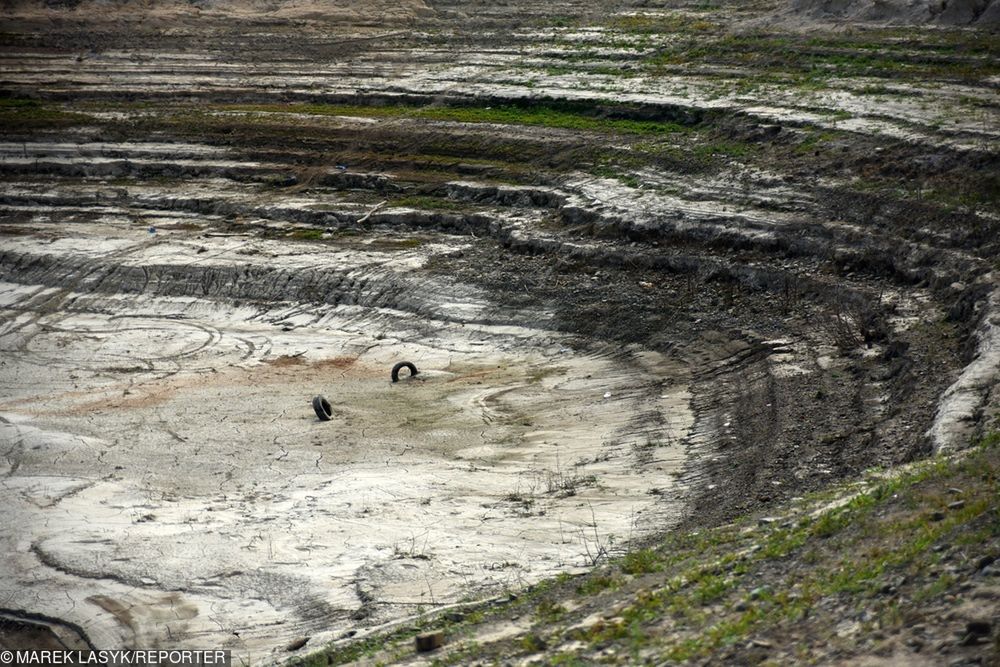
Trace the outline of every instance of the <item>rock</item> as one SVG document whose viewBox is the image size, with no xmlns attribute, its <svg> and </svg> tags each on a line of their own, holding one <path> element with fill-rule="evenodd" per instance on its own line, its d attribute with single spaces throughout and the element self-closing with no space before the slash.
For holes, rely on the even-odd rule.
<svg viewBox="0 0 1000 667">
<path fill-rule="evenodd" d="M 750 598 L 755 600 L 771 592 L 771 588 L 767 586 L 762 586 L 752 590 L 750 593 Z"/>
<path fill-rule="evenodd" d="M 604 620 L 613 619 L 619 617 L 626 607 L 627 605 L 619 603 L 613 606 L 604 612 L 601 616 Z"/>
<path fill-rule="evenodd" d="M 465 614 L 458 612 L 450 612 L 445 615 L 446 619 L 452 622 L 462 622 L 465 618 Z"/>
<path fill-rule="evenodd" d="M 862 629 L 861 622 L 846 620 L 836 626 L 835 632 L 838 637 L 842 638 L 855 637 Z"/>
<path fill-rule="evenodd" d="M 940 521 L 945 518 L 945 514 L 940 511 L 936 511 L 930 515 L 931 521 Z"/>
<path fill-rule="evenodd" d="M 745 611 L 749 608 L 749 604 L 744 600 L 740 600 L 732 606 L 732 610 L 737 612 L 741 612 Z"/>
<path fill-rule="evenodd" d="M 958 500 L 951 503 L 947 506 L 949 510 L 957 510 L 961 509 L 965 507 L 965 500 Z"/>
<path fill-rule="evenodd" d="M 439 648 L 444 645 L 444 633 L 440 631 L 435 632 L 425 633 L 415 637 L 416 650 L 419 652 L 428 652 Z"/>
<path fill-rule="evenodd" d="M 309 642 L 309 637 L 301 637 L 294 640 L 285 647 L 285 650 L 289 652 L 295 651 L 305 646 Z"/>
<path fill-rule="evenodd" d="M 758 525 L 762 526 L 766 526 L 771 525 L 776 523 L 780 520 L 775 517 L 763 517 L 758 520 Z"/>
<path fill-rule="evenodd" d="M 958 488 L 952 487 L 947 490 L 947 494 L 948 493 L 952 495 L 963 495 L 963 490 Z"/>
<path fill-rule="evenodd" d="M 975 567 L 976 571 L 982 570 L 996 562 L 996 555 L 988 555 L 980 558 L 977 562 Z"/>
</svg>

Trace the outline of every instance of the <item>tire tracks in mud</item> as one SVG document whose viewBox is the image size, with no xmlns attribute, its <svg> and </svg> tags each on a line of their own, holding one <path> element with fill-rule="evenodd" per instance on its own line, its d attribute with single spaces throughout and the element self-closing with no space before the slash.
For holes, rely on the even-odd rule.
<svg viewBox="0 0 1000 667">
<path fill-rule="evenodd" d="M 29 317 L 25 322 L 4 331 L 4 335 L 14 334 L 28 327 L 38 324 L 46 315 L 50 315 L 64 309 L 62 305 L 76 292 L 85 292 L 80 288 L 88 279 L 104 267 L 106 262 L 112 262 L 135 252 L 141 251 L 158 242 L 156 239 L 142 241 L 131 247 L 110 251 L 97 257 L 84 260 L 83 264 L 68 272 L 64 272 L 53 278 L 47 286 L 58 290 L 40 303 L 32 303 L 29 312 L 36 317 Z M 17 349 L 22 352 L 39 331 L 22 338 Z M 11 282 L 25 284 L 17 279 L 18 274 L 15 272 L 8 276 Z M 95 290 L 101 287 L 102 279 L 95 285 Z M 69 314 L 61 316 L 62 321 L 68 318 Z M 4 309 L 10 309 L 9 305 Z"/>
<path fill-rule="evenodd" d="M 561 217 L 559 228 L 539 230 L 531 215 L 507 219 L 502 212 L 457 214 L 420 211 L 379 210 L 369 217 L 370 227 L 396 233 L 410 230 L 471 237 L 476 244 L 491 239 L 505 251 L 624 272 L 647 270 L 735 284 L 742 289 L 787 297 L 790 281 L 800 297 L 820 304 L 835 305 L 846 299 L 866 299 L 871 287 L 887 279 L 905 288 L 923 280 L 938 286 L 966 280 L 980 270 L 979 260 L 965 253 L 903 241 L 908 252 L 890 254 L 885 243 L 865 234 L 859 242 L 856 227 L 793 225 L 784 237 L 765 215 L 755 222 L 752 216 L 705 215 L 701 207 L 676 208 L 665 217 L 662 209 L 646 207 L 641 221 L 626 215 L 633 199 L 616 191 L 597 207 L 586 204 L 586 192 L 600 181 L 591 180 L 558 190 L 495 191 L 451 183 L 447 192 L 461 200 L 516 207 L 509 212 L 521 213 L 523 204 L 539 205 Z M 332 268 L 321 263 L 311 267 L 203 266 L 197 256 L 181 266 L 143 266 L 143 291 L 162 296 L 189 296 L 239 302 L 272 301 L 338 306 L 343 304 L 398 310 L 422 318 L 462 321 L 434 306 L 437 296 L 422 278 L 390 273 L 383 268 L 365 271 Z M 136 205 L 210 215 L 262 216 L 276 222 L 312 225 L 331 230 L 354 228 L 361 213 L 321 212 L 253 204 L 236 206 L 231 199 L 159 197 L 145 194 L 135 201 Z M 720 403 L 735 404 L 741 396 L 711 388 L 713 381 L 735 380 L 775 350 L 752 346 L 718 358 L 701 358 L 703 375 L 695 380 L 705 393 L 693 399 L 698 413 Z M 80 270 L 71 266 L 78 259 L 0 252 L 0 274 L 46 285 L 55 277 Z M 102 258 L 103 268 L 83 263 L 88 276 L 104 270 L 101 279 L 87 283 L 92 292 L 109 293 L 129 281 L 129 268 L 115 265 L 114 257 Z M 713 437 L 728 441 L 719 425 L 703 422 L 692 441 L 692 451 L 698 451 L 698 440 Z M 841 267 L 840 274 L 857 265 L 859 273 L 850 282 L 814 270 L 827 262 Z M 501 308 L 465 322 L 508 323 L 513 311 Z M 741 262 L 738 253 L 748 249 L 762 261 Z M 690 479 L 699 484 L 716 473 L 708 472 Z M 536 326 L 538 322 L 520 313 L 521 323 Z M 745 338 L 746 333 L 736 331 L 733 339 Z M 928 256 L 937 259 L 929 270 Z M 59 201 L 74 203 L 72 195 Z"/>
<path fill-rule="evenodd" d="M 386 271 L 360 272 L 356 269 L 286 269 L 268 266 L 147 266 L 153 293 L 157 296 L 211 298 L 227 301 L 343 305 L 358 305 L 374 309 L 386 308 L 418 315 L 438 315 L 432 319 L 447 319 L 436 313 L 435 298 L 430 295 L 420 298 L 420 289 L 415 289 L 401 277 Z M 64 276 L 85 268 L 91 273 L 101 271 L 106 274 L 103 280 L 84 284 L 78 281 L 77 288 L 83 294 L 118 294 L 111 284 L 121 281 L 112 277 L 129 269 L 113 264 L 96 264 L 97 260 L 80 260 L 69 257 L 11 255 L 0 252 L 0 276 L 26 284 L 59 285 L 64 284 Z"/>
<path fill-rule="evenodd" d="M 293 269 L 268 268 L 204 267 L 185 265 L 181 267 L 148 267 L 146 285 L 159 295 L 208 297 L 224 300 L 274 300 L 299 303 L 356 304 L 369 307 L 400 309 L 421 317 L 429 316 L 412 287 L 421 284 L 393 276 L 386 285 L 385 273 L 362 273 L 349 270 L 322 271 L 322 266 Z M 486 236 L 498 242 L 504 249 L 527 255 L 561 256 L 593 266 L 611 267 L 628 272 L 643 267 L 672 272 L 712 275 L 735 282 L 750 289 L 780 293 L 788 288 L 788 272 L 768 267 L 737 266 L 729 259 L 707 252 L 694 256 L 663 255 L 647 247 L 648 235 L 635 247 L 623 248 L 621 242 L 589 240 L 582 243 L 555 235 L 537 236 L 523 224 L 507 223 L 482 214 L 464 215 L 423 214 L 382 212 L 381 223 L 396 229 L 429 229 L 436 232 Z M 697 413 L 712 412 L 714 404 L 736 405 L 742 397 L 712 388 L 712 383 L 727 379 L 734 382 L 775 350 L 759 343 L 717 358 L 711 355 L 693 363 L 703 369 L 695 383 L 704 388 L 704 395 L 693 398 Z M 863 278 L 854 285 L 833 284 L 829 278 L 801 279 L 798 275 L 800 289 L 821 302 L 834 302 L 866 286 Z M 8 252 L 0 255 L 0 268 L 27 264 L 35 268 L 35 274 L 26 276 L 30 281 L 47 282 L 46 272 L 66 273 L 58 258 L 29 258 Z M 692 441 L 692 451 L 698 451 L 698 440 L 713 438 L 726 443 L 729 438 L 718 419 L 701 422 Z M 614 233 L 628 240 L 634 227 L 616 217 L 603 219 L 600 212 L 587 215 L 583 224 L 610 226 Z M 717 474 L 711 458 L 727 459 L 727 454 L 717 452 L 704 458 L 708 463 L 708 472 L 691 475 L 691 484 L 703 485 Z M 108 289 L 115 280 L 96 281 L 94 289 Z M 943 274 L 937 281 L 966 277 L 966 273 Z M 740 422 L 753 431 L 756 418 L 745 417 Z M 266 285 L 264 293 L 246 290 L 252 284 Z M 510 310 L 499 310 L 500 316 L 509 322 Z M 748 484 L 753 484 L 754 474 L 746 470 Z M 746 338 L 744 332 L 733 332 L 735 339 Z M 757 443 L 766 438 L 758 434 L 750 437 Z M 754 465 L 749 457 L 744 457 L 744 467 Z M 53 265 L 45 270 L 37 270 L 45 262 Z M 831 465 L 845 465 L 835 459 L 828 460 Z M 855 251 L 860 257 L 870 250 L 863 249 Z M 119 269 L 113 265 L 105 268 L 112 273 Z"/>
<path fill-rule="evenodd" d="M 849 225 L 831 218 L 824 202 L 813 199 L 815 209 L 804 215 L 775 217 L 773 209 L 755 207 L 737 214 L 728 202 L 732 194 L 716 185 L 713 211 L 703 197 L 687 202 L 621 187 L 606 180 L 570 175 L 559 188 L 495 186 L 453 181 L 436 187 L 447 199 L 508 209 L 538 208 L 558 212 L 564 226 L 587 225 L 606 235 L 609 230 L 624 240 L 689 245 L 703 250 L 716 248 L 719 253 L 753 247 L 768 256 L 783 255 L 789 258 L 832 260 L 846 267 L 854 265 L 891 274 L 912 282 L 934 277 L 927 269 L 929 252 L 938 254 L 936 265 L 948 265 L 950 272 L 937 280 L 959 281 L 979 259 L 948 246 L 949 237 L 883 240 L 890 230 L 878 228 L 880 239 L 859 224 Z M 142 209 L 183 211 L 194 214 L 241 217 L 312 225 L 334 230 L 354 228 L 362 217 L 371 216 L 371 224 L 393 228 L 411 228 L 478 236 L 487 233 L 515 251 L 540 252 L 557 250 L 571 256 L 573 251 L 556 237 L 545 238 L 520 226 L 508 226 L 494 214 L 454 214 L 419 211 L 383 211 L 373 214 L 357 211 L 323 211 L 261 203 L 242 203 L 235 195 L 197 196 L 137 191 L 133 188 L 122 203 Z M 101 204 L 100 193 L 10 193 L 0 201 L 9 205 L 28 206 L 46 202 L 56 206 Z M 728 262 L 722 261 L 712 270 L 708 256 L 693 254 L 685 263 L 706 264 L 710 273 L 724 271 Z M 788 197 L 784 184 L 770 196 L 768 187 L 759 199 Z M 374 185 L 363 180 L 350 186 L 355 191 L 365 191 Z M 664 269 L 683 270 L 684 259 L 680 258 Z M 259 198 L 263 192 L 242 192 L 242 197 Z M 343 179 L 347 175 L 334 173 L 328 178 Z M 602 263 L 601 257 L 593 257 L 595 265 Z M 640 255 L 630 261 L 644 261 Z M 635 221 L 637 211 L 644 213 Z"/>
<path fill-rule="evenodd" d="M 0 414 L 0 421 L 5 427 L 14 429 L 17 432 L 15 436 L 16 440 L 3 455 L 8 462 L 9 468 L 4 475 L 7 478 L 15 476 L 21 464 L 21 460 L 17 453 L 23 452 L 23 448 L 25 437 L 21 428 Z"/>
</svg>

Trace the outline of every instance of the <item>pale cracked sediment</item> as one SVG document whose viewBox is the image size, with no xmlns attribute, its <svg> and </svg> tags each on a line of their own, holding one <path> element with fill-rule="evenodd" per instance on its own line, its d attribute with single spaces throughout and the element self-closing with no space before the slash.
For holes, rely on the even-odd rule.
<svg viewBox="0 0 1000 667">
<path fill-rule="evenodd" d="M 24 609 L 77 623 L 96 646 L 222 646 L 254 661 L 270 661 L 283 644 L 300 635 L 333 639 L 362 622 L 378 624 L 429 607 L 523 585 L 570 567 L 583 567 L 618 544 L 671 521 L 677 510 L 661 500 L 684 461 L 681 442 L 691 421 L 684 368 L 648 350 L 614 348 L 581 355 L 564 334 L 511 324 L 476 324 L 486 304 L 467 289 L 449 292 L 409 274 L 428 252 L 325 252 L 305 244 L 215 238 L 211 254 L 182 237 L 98 225 L 88 244 L 58 241 L 33 251 L 37 279 L 55 275 L 64 287 L 4 283 L 2 446 L 8 464 L 0 493 L 11 518 L 0 538 L 5 555 L 0 595 L 8 609 Z M 206 267 L 242 267 L 210 297 L 180 295 L 183 272 Z M 280 288 L 301 296 L 295 281 L 312 281 L 329 301 L 342 289 L 344 306 L 280 300 Z M 387 370 L 398 359 L 410 359 L 421 369 L 418 378 L 391 385 Z M 333 422 L 318 422 L 308 403 L 319 392 L 334 406 Z M 284 276 L 255 284 L 252 264 L 282 266 Z M 128 295 L 118 274 L 147 280 Z M 638 465 L 635 453 L 648 445 L 653 455 Z M 247 295 L 255 287 L 269 300 L 253 302 Z"/>
</svg>

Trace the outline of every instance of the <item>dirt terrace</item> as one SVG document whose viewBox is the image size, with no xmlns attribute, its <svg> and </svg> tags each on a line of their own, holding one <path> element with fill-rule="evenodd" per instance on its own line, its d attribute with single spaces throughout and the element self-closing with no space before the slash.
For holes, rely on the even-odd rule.
<svg viewBox="0 0 1000 667">
<path fill-rule="evenodd" d="M 7 470 L 0 491 L 15 517 L 3 533 L 5 614 L 99 646 L 226 646 L 252 662 L 280 662 L 292 641 L 309 636 L 311 646 L 367 633 L 418 613 L 512 591 L 567 569 L 590 567 L 672 527 L 712 526 L 883 466 L 960 448 L 996 421 L 998 180 L 995 36 L 985 32 L 888 28 L 804 34 L 753 27 L 777 7 L 748 4 L 595 7 L 454 2 L 386 15 L 150 16 L 20 12 L 3 35 L 0 247 L 3 311 L 0 413 Z M 416 362 L 421 374 L 393 385 L 387 370 L 401 358 Z M 317 421 L 308 402 L 317 393 L 331 399 L 334 421 Z"/>
</svg>

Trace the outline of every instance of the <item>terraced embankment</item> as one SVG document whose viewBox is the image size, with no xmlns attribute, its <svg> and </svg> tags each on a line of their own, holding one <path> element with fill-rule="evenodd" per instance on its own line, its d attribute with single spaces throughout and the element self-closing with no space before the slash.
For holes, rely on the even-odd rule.
<svg viewBox="0 0 1000 667">
<path fill-rule="evenodd" d="M 0 278 L 3 282 L 3 497 L 15 517 L 2 534 L 4 612 L 21 620 L 61 619 L 97 646 L 226 646 L 253 661 L 276 661 L 299 636 L 316 644 L 603 561 L 629 543 L 676 526 L 717 523 L 860 473 L 962 446 L 997 418 L 997 120 L 995 46 L 984 33 L 937 31 L 915 38 L 891 29 L 805 35 L 746 29 L 770 7 L 597 9 L 582 2 L 539 8 L 462 2 L 355 20 L 248 16 L 184 18 L 21 13 L 3 35 Z M 421 374 L 393 386 L 387 370 L 402 358 L 416 362 Z M 308 402 L 317 393 L 331 399 L 334 422 L 316 421 Z"/>
</svg>

